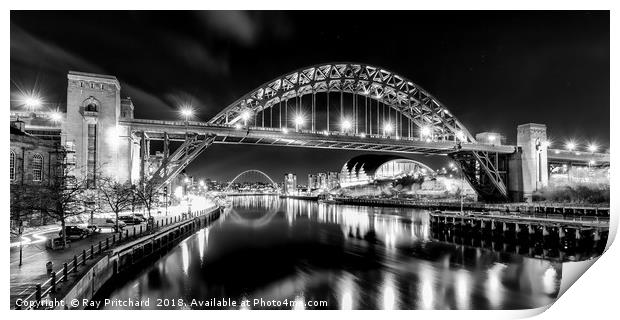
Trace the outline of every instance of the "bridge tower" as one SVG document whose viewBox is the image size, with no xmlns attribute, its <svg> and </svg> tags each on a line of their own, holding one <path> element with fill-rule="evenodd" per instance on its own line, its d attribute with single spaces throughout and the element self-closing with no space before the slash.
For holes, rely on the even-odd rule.
<svg viewBox="0 0 620 320">
<path fill-rule="evenodd" d="M 546 131 L 546 125 L 542 124 L 529 123 L 518 126 L 517 135 L 517 145 L 521 150 L 521 166 L 522 184 L 521 189 L 523 194 L 523 198 L 527 201 L 531 201 L 533 192 L 547 186 L 548 182 L 548 164 L 547 151 L 548 145 Z"/>
<path fill-rule="evenodd" d="M 121 113 L 120 82 L 113 76 L 72 71 L 68 72 L 67 101 L 67 115 L 66 120 L 62 125 L 61 137 L 63 145 L 75 150 L 74 168 L 72 174 L 80 178 L 87 177 L 90 188 L 94 186 L 95 179 L 99 174 L 115 178 L 122 182 L 130 179 L 132 152 L 135 148 L 128 127 L 118 126 Z M 129 113 L 124 115 L 133 116 L 133 112 Z"/>
</svg>

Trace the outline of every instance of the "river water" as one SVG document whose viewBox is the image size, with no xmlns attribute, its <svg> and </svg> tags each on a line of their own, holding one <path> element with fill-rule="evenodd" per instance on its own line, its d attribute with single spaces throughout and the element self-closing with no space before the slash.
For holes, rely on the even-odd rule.
<svg viewBox="0 0 620 320">
<path fill-rule="evenodd" d="M 561 277 L 561 263 L 436 241 L 431 239 L 428 211 L 406 208 L 388 208 L 334 205 L 302 200 L 283 199 L 273 196 L 232 196 L 233 206 L 215 224 L 189 237 L 152 265 L 103 295 L 99 301 L 144 301 L 142 306 L 106 305 L 103 309 L 240 309 L 302 308 L 313 309 L 514 309 L 540 307 L 552 302 L 558 294 Z"/>
</svg>

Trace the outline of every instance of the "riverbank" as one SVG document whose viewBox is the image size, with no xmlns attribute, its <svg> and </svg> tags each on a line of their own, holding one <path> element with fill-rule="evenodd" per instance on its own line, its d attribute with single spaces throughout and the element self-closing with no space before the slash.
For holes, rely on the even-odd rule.
<svg viewBox="0 0 620 320">
<path fill-rule="evenodd" d="M 147 231 L 141 228 L 139 233 L 120 235 L 113 234 L 111 238 L 106 238 L 104 242 L 100 239 L 97 245 L 91 245 L 89 250 L 84 249 L 80 255 L 75 255 L 72 262 L 63 264 L 63 268 L 50 274 L 47 281 L 35 284 L 32 292 L 24 297 L 12 297 L 11 302 L 13 308 L 18 309 L 84 309 L 86 305 L 73 306 L 70 301 L 89 301 L 105 283 L 111 280 L 117 275 L 130 269 L 134 265 L 162 253 L 187 236 L 194 230 L 207 226 L 220 217 L 220 207 L 215 207 L 195 212 L 185 219 L 167 219 L 161 223 L 156 222 L 156 229 Z"/>
</svg>

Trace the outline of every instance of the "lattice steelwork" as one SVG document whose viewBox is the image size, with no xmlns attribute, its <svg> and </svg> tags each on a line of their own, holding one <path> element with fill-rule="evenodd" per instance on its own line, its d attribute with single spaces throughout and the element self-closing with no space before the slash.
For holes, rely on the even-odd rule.
<svg viewBox="0 0 620 320">
<path fill-rule="evenodd" d="M 406 138 L 417 136 L 422 139 L 443 140 L 450 140 L 475 143 L 475 139 L 461 123 L 434 97 L 408 79 L 385 69 L 371 65 L 354 63 L 330 63 L 300 69 L 264 84 L 234 102 L 209 121 L 210 124 L 236 126 L 240 129 L 247 127 L 268 127 L 289 130 L 330 133 L 336 131 L 362 135 L 392 136 Z M 345 92 L 347 96 L 347 102 L 345 107 Z M 322 98 L 316 94 L 323 94 Z M 338 118 L 333 120 L 334 115 Z"/>
</svg>

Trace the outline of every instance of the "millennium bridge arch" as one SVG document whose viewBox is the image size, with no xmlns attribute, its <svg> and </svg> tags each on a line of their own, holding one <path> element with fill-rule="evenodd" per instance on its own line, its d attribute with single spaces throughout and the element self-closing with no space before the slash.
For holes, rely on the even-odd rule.
<svg viewBox="0 0 620 320">
<path fill-rule="evenodd" d="M 277 183 L 270 177 L 265 173 L 259 170 L 255 169 L 249 169 L 251 170 L 246 170 L 238 174 L 230 181 L 225 190 L 226 193 L 230 192 L 232 187 L 235 183 L 239 181 L 243 181 L 242 178 L 245 179 L 249 178 L 254 179 L 257 177 L 265 178 L 268 182 L 269 181 L 274 190 L 278 191 L 280 190 Z M 250 180 L 253 182 L 259 182 L 256 180 Z"/>
</svg>

